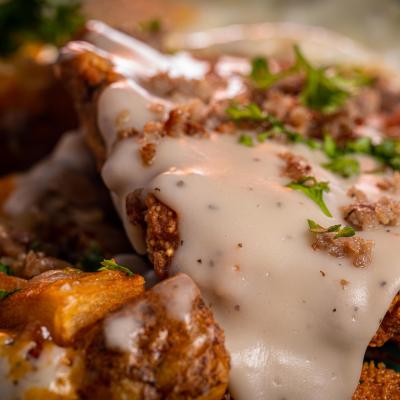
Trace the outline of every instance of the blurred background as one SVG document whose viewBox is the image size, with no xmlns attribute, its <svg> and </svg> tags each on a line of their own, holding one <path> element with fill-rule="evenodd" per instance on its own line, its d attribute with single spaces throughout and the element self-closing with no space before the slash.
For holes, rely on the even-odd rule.
<svg viewBox="0 0 400 400">
<path fill-rule="evenodd" d="M 0 0 L 0 151 L 0 176 L 20 170 L 24 170 L 48 153 L 54 145 L 63 131 L 77 127 L 78 123 L 69 98 L 55 78 L 53 68 L 60 46 L 72 38 L 78 38 L 82 33 L 85 20 L 93 18 L 101 20 L 157 47 L 162 47 L 164 37 L 171 32 L 192 32 L 230 24 L 272 21 L 285 21 L 325 27 L 348 36 L 378 52 L 384 60 L 400 67 L 400 0 L 157 0 Z"/>
</svg>

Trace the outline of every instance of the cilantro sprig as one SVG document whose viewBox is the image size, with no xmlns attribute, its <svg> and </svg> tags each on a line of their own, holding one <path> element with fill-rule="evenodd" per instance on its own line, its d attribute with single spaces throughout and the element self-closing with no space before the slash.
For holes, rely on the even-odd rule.
<svg viewBox="0 0 400 400">
<path fill-rule="evenodd" d="M 317 204 L 323 213 L 329 217 L 333 217 L 329 210 L 323 198 L 323 192 L 330 192 L 329 182 L 321 182 L 317 181 L 315 177 L 307 176 L 298 181 L 294 181 L 285 186 L 287 187 L 301 192 Z"/>
<path fill-rule="evenodd" d="M 98 271 L 108 271 L 110 270 L 123 272 L 129 276 L 133 276 L 134 275 L 132 271 L 127 268 L 116 263 L 115 259 L 106 259 L 101 262 L 102 267 L 99 268 Z"/>
<path fill-rule="evenodd" d="M 334 239 L 336 239 L 342 237 L 351 237 L 355 235 L 355 229 L 349 226 L 342 226 L 341 224 L 333 225 L 327 228 L 325 228 L 320 225 L 314 221 L 310 219 L 307 220 L 310 232 L 315 233 L 336 233 L 334 237 Z"/>
</svg>

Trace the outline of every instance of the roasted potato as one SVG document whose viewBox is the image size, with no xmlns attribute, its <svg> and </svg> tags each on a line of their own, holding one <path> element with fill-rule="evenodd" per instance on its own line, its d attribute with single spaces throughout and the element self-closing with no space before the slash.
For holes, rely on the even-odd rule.
<svg viewBox="0 0 400 400">
<path fill-rule="evenodd" d="M 95 273 L 83 273 L 77 270 L 71 270 L 49 271 L 31 279 L 25 287 L 11 295 L 2 301 L 0 309 L 0 329 L 20 329 L 30 323 L 46 326 L 55 342 L 59 345 L 69 345 L 74 342 L 82 331 L 122 305 L 142 293 L 144 289 L 144 278 L 138 275 L 128 277 L 125 273 L 117 271 L 103 271 Z"/>
</svg>

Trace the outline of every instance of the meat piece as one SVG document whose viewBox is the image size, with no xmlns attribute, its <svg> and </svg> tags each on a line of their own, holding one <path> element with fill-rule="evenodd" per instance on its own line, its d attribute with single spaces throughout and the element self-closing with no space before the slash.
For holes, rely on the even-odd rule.
<svg viewBox="0 0 400 400">
<path fill-rule="evenodd" d="M 294 154 L 290 152 L 285 152 L 278 155 L 284 162 L 285 160 L 285 165 L 281 173 L 292 180 L 297 181 L 302 179 L 311 174 L 312 170 L 311 166 L 304 157 Z"/>
<path fill-rule="evenodd" d="M 157 285 L 152 289 L 108 317 L 104 321 L 94 334 L 94 340 L 87 350 L 85 386 L 80 393 L 82 399 L 109 399 L 120 400 L 128 398 L 132 400 L 191 399 L 218 400 L 222 398 L 227 388 L 229 367 L 229 358 L 224 346 L 224 337 L 222 331 L 214 321 L 211 313 L 203 303 L 198 289 L 188 276 L 180 274 Z"/>
<path fill-rule="evenodd" d="M 384 196 L 376 202 L 359 202 L 343 207 L 343 212 L 345 220 L 351 224 L 355 229 L 362 230 L 372 229 L 379 225 L 390 226 L 395 226 L 399 224 L 400 210 L 400 202 Z"/>
<path fill-rule="evenodd" d="M 337 257 L 349 257 L 355 267 L 363 268 L 369 265 L 372 259 L 373 241 L 364 239 L 357 236 L 335 238 L 335 234 L 327 232 L 325 233 L 317 233 L 312 244 L 313 249 L 326 251 L 331 255 Z"/>
<path fill-rule="evenodd" d="M 386 191 L 394 193 L 396 193 L 400 191 L 400 172 L 395 171 L 391 177 L 384 178 L 377 183 L 378 188 L 382 190 L 382 191 Z"/>
<path fill-rule="evenodd" d="M 154 266 L 156 274 L 161 278 L 168 276 L 168 268 L 179 243 L 178 218 L 176 213 L 158 200 L 155 196 L 150 194 L 146 199 L 147 211 L 145 217 L 146 227 L 147 225 L 146 237 L 147 249 L 149 257 Z"/>
<path fill-rule="evenodd" d="M 360 382 L 355 393 L 354 394 L 352 400 L 376 400 L 380 399 L 385 400 L 398 400 L 400 397 L 400 374 L 393 370 L 386 368 L 384 364 L 381 363 L 376 365 L 372 361 L 368 363 L 364 363 L 361 374 Z"/>
</svg>

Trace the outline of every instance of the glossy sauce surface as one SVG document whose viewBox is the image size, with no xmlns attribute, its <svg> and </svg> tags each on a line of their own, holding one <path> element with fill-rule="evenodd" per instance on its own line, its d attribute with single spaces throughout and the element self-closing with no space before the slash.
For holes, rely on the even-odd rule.
<svg viewBox="0 0 400 400">
<path fill-rule="evenodd" d="M 183 271 L 194 279 L 224 330 L 232 360 L 230 388 L 235 399 L 308 400 L 327 400 L 350 399 L 357 385 L 365 350 L 400 286 L 400 262 L 396 250 L 400 242 L 400 229 L 383 227 L 358 235 L 374 241 L 372 263 L 365 268 L 355 268 L 347 258 L 336 258 L 312 248 L 306 219 L 313 219 L 323 226 L 343 223 L 340 207 L 352 202 L 346 193 L 350 186 L 359 184 L 373 200 L 378 194 L 375 186 L 378 175 L 362 175 L 358 178 L 345 180 L 334 175 L 319 166 L 325 159 L 321 152 L 311 150 L 301 145 L 282 146 L 271 141 L 249 148 L 238 144 L 239 131 L 234 135 L 211 134 L 206 140 L 191 137 L 163 138 L 157 146 L 157 154 L 151 166 L 143 166 L 139 156 L 139 144 L 132 138 L 112 144 L 117 128 L 115 124 L 118 113 L 144 103 L 147 97 L 126 82 L 121 96 L 110 96 L 111 88 L 105 90 L 99 101 L 99 127 L 109 146 L 109 157 L 103 168 L 103 179 L 111 192 L 134 247 L 141 252 L 145 251 L 140 230 L 129 224 L 125 210 L 125 198 L 130 192 L 143 187 L 145 193 L 152 193 L 178 214 L 180 236 L 183 241 L 173 260 L 172 273 Z M 290 181 L 282 175 L 283 162 L 278 155 L 286 150 L 306 157 L 319 181 L 329 181 L 331 190 L 324 198 L 334 218 L 327 218 L 315 204 L 301 193 L 284 187 Z M 130 126 L 143 125 L 143 115 L 131 114 Z M 131 100 L 128 105 L 124 100 L 128 94 Z"/>
</svg>

